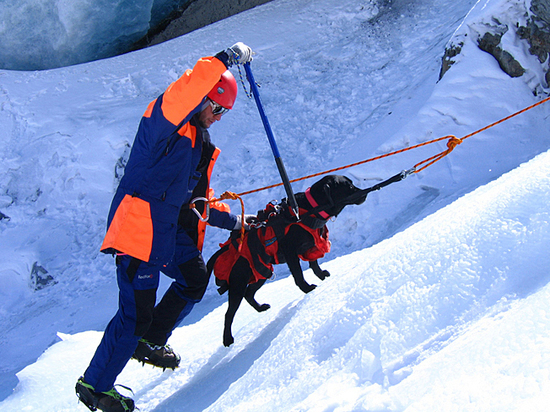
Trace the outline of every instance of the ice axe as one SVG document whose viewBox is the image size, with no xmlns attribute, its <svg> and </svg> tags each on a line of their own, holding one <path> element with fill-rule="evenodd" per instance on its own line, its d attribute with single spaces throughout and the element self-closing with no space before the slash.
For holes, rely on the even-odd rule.
<svg viewBox="0 0 550 412">
<path fill-rule="evenodd" d="M 297 218 L 299 218 L 298 207 L 284 164 L 279 151 L 271 128 L 260 98 L 259 91 L 254 79 L 249 62 L 247 62 L 244 67 L 249 84 L 257 106 L 272 150 L 279 173 L 282 179 L 289 203 L 290 206 L 293 210 Z"/>
</svg>

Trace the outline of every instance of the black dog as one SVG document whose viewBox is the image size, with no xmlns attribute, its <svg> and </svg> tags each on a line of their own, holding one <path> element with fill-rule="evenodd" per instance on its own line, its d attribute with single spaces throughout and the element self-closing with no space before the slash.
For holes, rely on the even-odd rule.
<svg viewBox="0 0 550 412">
<path fill-rule="evenodd" d="M 226 347 L 235 342 L 231 332 L 232 323 L 236 312 L 243 298 L 259 312 L 269 309 L 271 305 L 258 303 L 255 299 L 255 294 L 273 273 L 273 264 L 286 263 L 289 268 L 297 286 L 305 293 L 312 291 L 316 286 L 305 281 L 300 263 L 300 259 L 308 262 L 315 275 L 322 280 L 329 276 L 329 272 L 320 268 L 317 260 L 330 250 L 330 243 L 328 239 L 328 230 L 325 225 L 329 218 L 338 215 L 346 205 L 363 203 L 367 194 L 356 187 L 348 177 L 337 175 L 328 175 L 314 184 L 305 192 L 296 193 L 295 197 L 299 208 L 299 221 L 285 201 L 280 205 L 269 204 L 266 210 L 258 212 L 257 226 L 246 232 L 241 246 L 240 232 L 234 231 L 227 242 L 212 257 L 208 262 L 209 273 L 214 272 L 219 293 L 229 290 L 229 306 L 225 316 L 223 342 Z"/>
</svg>

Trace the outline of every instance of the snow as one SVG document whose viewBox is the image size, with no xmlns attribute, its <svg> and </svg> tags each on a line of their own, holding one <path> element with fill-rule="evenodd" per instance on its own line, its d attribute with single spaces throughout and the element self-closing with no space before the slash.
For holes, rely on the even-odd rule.
<svg viewBox="0 0 550 412">
<path fill-rule="evenodd" d="M 527 73 L 514 79 L 502 72 L 493 57 L 477 49 L 476 40 L 486 26 L 522 22 L 528 3 L 518 0 L 450 0 L 380 3 L 355 0 L 337 3 L 329 0 L 277 0 L 160 45 L 102 61 L 41 72 L 0 71 L 0 154 L 0 211 L 9 218 L 0 219 L 0 349 L 0 411 L 85 411 L 73 392 L 76 379 L 83 373 L 118 302 L 112 257 L 98 253 L 109 205 L 141 115 L 149 103 L 198 58 L 242 40 L 257 52 L 251 67 L 289 175 L 292 179 L 363 160 L 447 135 L 462 137 L 541 100 L 546 94 L 543 67 L 528 51 L 528 44 L 509 36 L 505 40 Z M 169 343 L 182 357 L 181 368 L 165 372 L 130 361 L 116 382 L 131 388 L 140 411 L 389 411 L 545 411 L 550 400 L 549 244 L 550 162 L 548 127 L 550 104 L 544 104 L 467 139 L 450 154 L 426 170 L 369 195 L 364 205 L 347 207 L 329 226 L 333 249 L 321 264 L 333 275 L 322 283 L 308 270 L 305 278 L 319 286 L 307 296 L 297 289 L 283 264 L 276 268 L 276 278 L 261 289 L 257 299 L 272 306 L 261 314 L 243 303 L 234 321 L 235 344 L 226 349 L 221 342 L 226 296 L 219 296 L 212 283 L 205 297 L 173 335 Z M 228 190 L 238 193 L 280 181 L 257 109 L 241 90 L 234 110 L 211 128 L 212 138 L 223 149 L 212 179 L 216 194 Z M 371 186 L 447 148 L 446 141 L 342 171 L 361 187 Z M 244 196 L 246 213 L 252 213 L 285 194 L 281 187 Z M 438 81 L 441 59 L 446 44 L 464 44 L 451 69 Z M 209 228 L 204 256 L 208 258 L 228 233 Z M 315 179 L 293 183 L 294 191 L 305 190 Z M 31 282 L 32 269 L 44 283 Z M 234 212 L 240 212 L 239 202 L 230 202 Z"/>
</svg>

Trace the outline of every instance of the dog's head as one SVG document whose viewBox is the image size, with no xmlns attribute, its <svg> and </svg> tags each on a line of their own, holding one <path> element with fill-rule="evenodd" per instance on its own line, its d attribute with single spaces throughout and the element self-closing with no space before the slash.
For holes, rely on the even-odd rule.
<svg viewBox="0 0 550 412">
<path fill-rule="evenodd" d="M 325 213 L 330 216 L 337 216 L 345 206 L 352 204 L 360 205 L 365 201 L 367 194 L 361 192 L 361 189 L 356 187 L 349 178 L 341 175 L 327 175 L 317 182 L 313 184 L 309 190 L 310 194 L 318 205 L 322 208 Z"/>
</svg>

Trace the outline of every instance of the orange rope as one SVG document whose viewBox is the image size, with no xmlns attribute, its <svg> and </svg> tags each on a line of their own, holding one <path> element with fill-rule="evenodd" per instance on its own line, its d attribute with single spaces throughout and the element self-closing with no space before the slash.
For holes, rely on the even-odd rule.
<svg viewBox="0 0 550 412">
<path fill-rule="evenodd" d="M 234 200 L 239 199 L 241 206 L 241 222 L 239 248 L 240 249 L 244 238 L 245 232 L 245 210 L 244 203 L 240 195 L 234 193 L 229 191 L 226 191 L 221 195 L 219 199 L 213 199 L 209 201 L 210 203 L 219 200 Z"/>
<path fill-rule="evenodd" d="M 447 150 L 444 151 L 423 161 L 416 164 L 413 169 L 415 174 L 423 170 L 429 166 L 433 164 L 444 157 L 451 152 L 458 145 L 462 143 L 463 139 L 459 139 L 452 135 L 444 137 L 450 139 L 447 143 Z M 418 168 L 420 166 L 425 163 L 424 167 Z"/>
<path fill-rule="evenodd" d="M 447 145 L 447 149 L 442 152 L 424 160 L 416 164 L 412 170 L 413 173 L 417 173 L 425 169 L 441 159 L 453 151 L 455 147 L 462 143 L 466 139 L 484 131 L 549 101 L 550 101 L 550 96 L 542 100 L 521 110 L 460 138 L 450 135 L 438 138 L 425 142 L 378 156 L 361 161 L 325 171 L 294 179 L 289 181 L 292 183 L 330 173 L 353 167 L 384 158 L 448 139 Z M 230 199 L 234 200 L 239 199 L 241 204 L 242 212 L 241 243 L 245 232 L 244 203 L 241 196 L 277 187 L 283 185 L 283 182 L 256 189 L 247 191 L 237 194 L 227 191 L 222 194 L 219 199 L 210 199 L 210 203 L 220 200 L 225 200 Z"/>
<path fill-rule="evenodd" d="M 446 150 L 415 165 L 414 173 L 418 173 L 447 155 L 459 144 L 468 138 L 486 130 L 536 107 L 546 102 L 550 101 L 550 96 L 536 103 L 484 127 L 469 134 L 459 139 L 452 135 L 441 137 L 425 142 L 368 159 L 354 163 L 291 180 L 290 183 L 292 183 L 330 173 L 353 167 L 411 150 L 448 139 Z M 236 196 L 242 196 L 284 185 L 283 182 L 257 189 L 246 191 L 239 194 Z M 425 164 L 419 169 L 415 168 L 419 166 Z"/>
<path fill-rule="evenodd" d="M 523 113 L 536 107 L 550 100 L 550 96 L 542 100 L 523 109 L 501 119 L 484 127 L 473 132 L 459 139 L 454 136 L 447 136 L 444 138 L 450 138 L 449 142 L 447 143 L 448 149 L 433 157 L 425 160 L 415 165 L 415 169 L 418 166 L 427 162 L 430 162 L 419 169 L 415 170 L 415 174 L 418 173 L 447 155 L 459 144 L 463 142 L 466 139 L 480 133 L 484 131 L 508 120 Z"/>
</svg>

